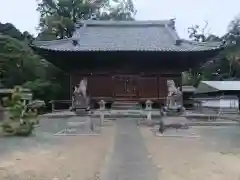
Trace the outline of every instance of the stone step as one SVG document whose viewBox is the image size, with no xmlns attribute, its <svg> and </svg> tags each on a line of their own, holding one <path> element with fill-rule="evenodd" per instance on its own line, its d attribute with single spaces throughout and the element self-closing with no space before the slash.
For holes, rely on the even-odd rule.
<svg viewBox="0 0 240 180">
<path fill-rule="evenodd" d="M 130 109 L 137 109 L 138 103 L 134 102 L 129 102 L 117 101 L 113 103 L 111 108 L 114 109 L 127 109 L 125 110 Z"/>
<path fill-rule="evenodd" d="M 114 102 L 113 105 L 122 106 L 133 106 L 139 104 L 135 102 Z"/>
<path fill-rule="evenodd" d="M 130 110 L 137 109 L 137 107 L 135 106 L 112 106 L 111 109 L 116 110 Z"/>
</svg>

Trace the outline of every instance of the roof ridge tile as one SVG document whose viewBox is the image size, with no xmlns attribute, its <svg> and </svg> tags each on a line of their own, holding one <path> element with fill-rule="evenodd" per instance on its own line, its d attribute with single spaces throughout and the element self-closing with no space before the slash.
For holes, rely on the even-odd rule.
<svg viewBox="0 0 240 180">
<path fill-rule="evenodd" d="M 76 24 L 77 26 L 85 24 L 87 26 L 138 26 L 152 26 L 150 25 L 159 26 L 163 26 L 167 25 L 169 26 L 173 24 L 172 21 L 174 20 L 156 20 L 138 21 L 125 21 L 107 20 L 79 20 Z"/>
</svg>

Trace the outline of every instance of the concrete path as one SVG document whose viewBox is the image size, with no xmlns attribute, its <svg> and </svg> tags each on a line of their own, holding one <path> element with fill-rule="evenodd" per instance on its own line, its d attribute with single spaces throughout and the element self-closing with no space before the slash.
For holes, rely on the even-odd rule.
<svg viewBox="0 0 240 180">
<path fill-rule="evenodd" d="M 147 149 L 144 144 L 143 139 L 137 126 L 135 120 L 123 118 L 123 119 L 116 119 L 116 125 L 115 144 L 112 152 L 108 161 L 106 162 L 104 170 L 101 175 L 101 179 L 106 180 L 156 180 L 156 174 L 155 170 L 148 157 Z"/>
</svg>

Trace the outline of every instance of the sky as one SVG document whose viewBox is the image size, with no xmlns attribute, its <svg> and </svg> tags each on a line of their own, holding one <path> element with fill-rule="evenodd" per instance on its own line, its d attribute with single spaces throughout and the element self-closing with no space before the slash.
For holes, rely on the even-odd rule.
<svg viewBox="0 0 240 180">
<path fill-rule="evenodd" d="M 204 28 L 205 24 L 205 21 L 208 21 L 208 27 L 206 32 L 218 35 L 219 36 L 223 35 L 226 32 L 229 22 L 235 18 L 240 12 L 240 0 L 134 0 L 135 6 L 137 10 L 137 13 L 135 17 L 138 20 L 162 20 L 176 18 L 176 28 L 179 35 L 183 38 L 187 38 L 188 34 L 187 29 L 191 26 L 197 24 Z M 39 18 L 39 14 L 36 10 L 37 6 L 36 0 L 2 0 L 0 7 L 0 22 L 4 23 L 9 22 L 13 24 L 22 31 L 27 31 L 35 35 L 37 34 L 36 28 L 38 24 Z"/>
</svg>

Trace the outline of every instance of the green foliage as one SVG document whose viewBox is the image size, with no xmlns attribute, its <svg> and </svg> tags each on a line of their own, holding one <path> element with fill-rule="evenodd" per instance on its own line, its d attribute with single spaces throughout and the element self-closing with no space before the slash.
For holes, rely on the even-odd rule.
<svg viewBox="0 0 240 180">
<path fill-rule="evenodd" d="M 206 25 L 202 30 L 199 26 L 193 26 L 189 28 L 189 37 L 192 39 L 196 41 L 223 41 L 225 42 L 227 46 L 224 51 L 223 51 L 216 57 L 202 65 L 200 69 L 196 70 L 198 74 L 201 74 L 200 79 L 201 80 L 235 80 L 240 79 L 240 17 L 238 17 L 234 19 L 234 20 L 230 22 L 228 31 L 224 36 L 220 37 L 211 34 L 209 35 L 205 34 L 204 30 L 206 29 Z M 194 75 L 188 72 L 189 77 L 188 78 L 184 77 L 184 82 L 185 80 L 190 78 Z M 191 84 L 196 84 L 198 80 L 192 80 Z"/>
<path fill-rule="evenodd" d="M 136 12 L 134 5 L 132 1 L 133 0 L 116 0 L 115 3 L 116 4 L 112 6 L 110 5 L 106 7 L 106 6 L 101 14 L 99 14 L 99 19 L 103 20 L 107 20 L 111 19 L 116 20 L 134 20 L 134 16 Z"/>
<path fill-rule="evenodd" d="M 39 26 L 41 32 L 37 38 L 38 39 L 42 40 L 61 39 L 67 37 L 71 37 L 73 33 L 75 27 L 75 23 L 79 20 L 89 19 L 93 17 L 97 19 L 106 20 L 112 19 L 119 20 L 133 20 L 133 16 L 135 13 L 134 4 L 133 6 L 132 0 L 113 0 L 115 1 L 107 0 L 97 0 L 93 1 L 81 0 L 43 0 L 38 2 L 38 10 L 41 16 Z"/>
<path fill-rule="evenodd" d="M 28 44 L 24 41 L 20 41 L 14 38 L 8 36 L 2 35 L 0 35 L 0 62 L 2 63 L 1 68 L 2 74 L 1 72 L 2 83 L 7 87 L 12 87 L 17 84 L 20 85 L 26 81 L 27 80 L 32 80 L 39 77 L 43 77 L 45 75 L 43 74 L 44 68 L 39 57 L 36 55 L 34 53 L 28 46 Z"/>
<path fill-rule="evenodd" d="M 9 98 L 5 98 L 4 101 L 5 104 L 3 105 L 7 106 L 8 109 L 10 114 L 10 119 L 15 120 L 17 119 L 18 120 L 21 118 L 22 112 L 24 109 L 24 105 L 22 101 L 21 102 L 22 98 L 21 91 L 21 87 L 15 87 L 13 91 L 10 100 Z"/>
<path fill-rule="evenodd" d="M 14 25 L 10 23 L 6 23 L 4 24 L 0 23 L 0 34 L 3 34 L 9 36 L 13 38 L 15 38 L 21 41 L 26 40 L 31 42 L 34 39 L 32 35 L 26 31 L 23 33 L 20 32 Z"/>
<path fill-rule="evenodd" d="M 17 39 L 20 40 L 24 40 L 24 37 L 21 32 L 17 29 L 15 27 L 13 24 L 9 23 L 4 24 L 0 23 L 0 31 L 1 33 Z"/>
<path fill-rule="evenodd" d="M 38 55 L 36 55 L 28 45 L 28 42 L 33 41 L 32 36 L 28 32 L 24 32 L 21 37 L 25 37 L 23 41 L 12 37 L 16 37 L 15 35 L 8 32 L 8 35 L 4 35 L 6 31 L 0 31 L 3 35 L 0 34 L 0 72 L 1 84 L 7 88 L 11 88 L 16 85 L 20 85 L 24 84 L 24 86 L 28 87 L 33 90 L 37 94 L 34 94 L 34 98 L 46 100 L 51 100 L 57 98 L 65 97 L 70 93 L 63 88 L 58 88 L 65 85 L 65 87 L 68 82 L 64 73 L 45 60 L 41 59 Z M 34 86 L 34 84 L 39 84 L 38 86 Z M 33 85 L 29 85 L 32 81 Z M 19 31 L 15 28 L 16 32 Z M 46 89 L 43 88 L 46 87 Z"/>
<path fill-rule="evenodd" d="M 37 79 L 32 81 L 28 81 L 22 85 L 24 86 L 22 87 L 30 89 L 33 93 L 35 98 L 41 99 L 47 101 L 54 99 L 56 99 L 61 91 L 61 86 L 58 84 L 53 83 L 49 81 L 45 81 L 40 79 Z"/>
<path fill-rule="evenodd" d="M 32 133 L 34 129 L 34 125 L 28 121 L 27 121 L 22 124 L 21 124 L 18 122 L 5 121 L 1 126 L 6 136 L 7 135 L 24 136 L 30 136 Z"/>
<path fill-rule="evenodd" d="M 33 107 L 39 108 L 44 104 L 40 102 L 33 103 L 26 105 L 22 102 L 22 88 L 20 87 L 15 87 L 13 91 L 10 99 L 4 99 L 4 102 L 7 107 L 9 115 L 9 119 L 5 119 L 1 126 L 4 132 L 10 135 L 27 136 L 31 135 L 34 128 L 34 124 L 38 123 L 37 115 L 37 110 L 34 110 Z"/>
</svg>

